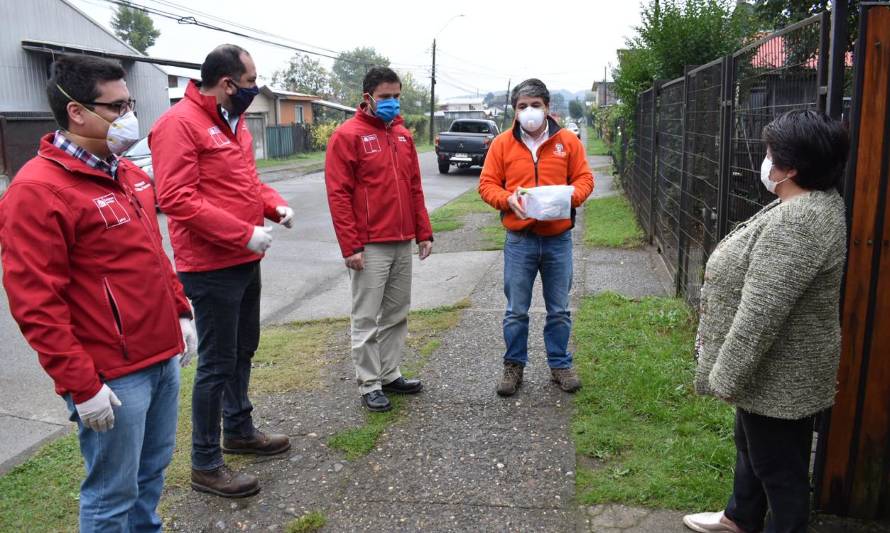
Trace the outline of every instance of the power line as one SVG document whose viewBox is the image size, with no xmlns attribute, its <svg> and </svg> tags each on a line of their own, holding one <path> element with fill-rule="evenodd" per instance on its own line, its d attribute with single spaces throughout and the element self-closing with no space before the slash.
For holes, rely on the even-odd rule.
<svg viewBox="0 0 890 533">
<path fill-rule="evenodd" d="M 331 51 L 338 55 L 310 50 L 303 46 L 295 46 L 277 41 L 239 32 L 199 20 L 193 16 L 188 16 L 154 7 L 137 4 L 129 0 L 104 0 L 105 2 L 155 15 L 176 21 L 181 24 L 186 24 L 226 33 L 270 45 L 303 53 L 327 58 L 363 66 L 367 68 L 375 65 L 371 63 L 359 61 L 342 57 L 342 52 Z M 214 18 L 230 25 L 241 26 L 224 19 Z M 325 48 L 312 45 L 307 45 L 322 50 L 331 50 Z M 273 35 L 266 32 L 259 32 L 264 34 Z"/>
</svg>

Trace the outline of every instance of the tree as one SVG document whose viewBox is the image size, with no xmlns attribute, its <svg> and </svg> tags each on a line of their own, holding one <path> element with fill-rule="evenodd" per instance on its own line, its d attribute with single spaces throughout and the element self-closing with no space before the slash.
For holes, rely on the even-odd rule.
<svg viewBox="0 0 890 533">
<path fill-rule="evenodd" d="M 369 69 L 375 66 L 390 66 L 390 59 L 380 54 L 373 47 L 359 47 L 349 51 L 341 53 L 335 61 L 332 68 L 332 84 L 335 97 L 342 103 L 348 105 L 356 105 L 362 100 L 362 80 Z"/>
<path fill-rule="evenodd" d="M 319 61 L 311 58 L 307 54 L 296 53 L 291 59 L 287 68 L 274 72 L 272 80 L 273 85 L 292 91 L 316 95 L 322 98 L 329 98 L 332 94 L 330 74 Z"/>
<path fill-rule="evenodd" d="M 728 54 L 740 47 L 757 31 L 758 21 L 754 18 L 750 5 L 727 0 L 650 0 L 641 12 L 642 22 L 636 29 L 636 35 L 627 41 L 627 49 L 618 52 L 619 65 L 613 73 L 616 94 L 625 107 L 622 114 L 626 117 L 630 117 L 639 92 L 649 87 L 655 79 L 673 79 L 683 75 L 686 65 L 701 65 Z"/>
<path fill-rule="evenodd" d="M 143 11 L 139 9 L 118 6 L 112 18 L 111 24 L 117 36 L 124 40 L 141 53 L 145 54 L 150 47 L 154 44 L 160 35 L 160 31 L 155 28 L 152 19 Z"/>
<path fill-rule="evenodd" d="M 800 0 L 755 0 L 754 5 L 755 12 L 765 28 L 779 29 L 829 9 L 831 0 L 806 1 Z M 852 49 L 852 45 L 858 32 L 859 8 L 860 0 L 847 0 L 848 20 L 848 49 Z"/>
<path fill-rule="evenodd" d="M 549 108 L 555 113 L 561 113 L 566 107 L 566 103 L 565 96 L 559 92 L 551 93 Z"/>
<path fill-rule="evenodd" d="M 402 115 L 420 114 L 427 113 L 429 109 L 430 93 L 428 87 L 415 79 L 411 72 L 406 72 L 400 76 L 402 84 L 400 103 Z"/>
<path fill-rule="evenodd" d="M 585 109 L 583 103 L 579 100 L 576 99 L 569 102 L 569 113 L 571 117 L 575 119 L 579 119 L 583 117 Z"/>
</svg>

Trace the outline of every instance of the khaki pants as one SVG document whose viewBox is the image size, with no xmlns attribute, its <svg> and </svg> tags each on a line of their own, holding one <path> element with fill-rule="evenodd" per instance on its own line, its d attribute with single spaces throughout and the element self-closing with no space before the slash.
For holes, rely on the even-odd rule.
<svg viewBox="0 0 890 533">
<path fill-rule="evenodd" d="M 351 352 L 356 372 L 356 379 L 361 395 L 379 389 L 385 383 L 389 383 L 402 376 L 399 369 L 407 333 L 407 318 L 410 306 L 412 265 L 411 241 L 393 243 L 367 244 L 364 250 L 364 269 L 360 271 L 349 270 L 352 294 L 351 329 Z"/>
</svg>

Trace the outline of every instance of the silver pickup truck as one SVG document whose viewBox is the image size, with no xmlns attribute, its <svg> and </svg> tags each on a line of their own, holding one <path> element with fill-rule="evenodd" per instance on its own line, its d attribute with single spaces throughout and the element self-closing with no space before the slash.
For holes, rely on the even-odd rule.
<svg viewBox="0 0 890 533">
<path fill-rule="evenodd" d="M 441 132 L 435 139 L 435 148 L 437 156 L 439 172 L 447 175 L 451 165 L 455 165 L 459 168 L 467 168 L 471 166 L 482 166 L 491 142 L 499 133 L 498 127 L 494 121 L 478 119 L 457 119 L 452 124 L 448 132 Z"/>
</svg>

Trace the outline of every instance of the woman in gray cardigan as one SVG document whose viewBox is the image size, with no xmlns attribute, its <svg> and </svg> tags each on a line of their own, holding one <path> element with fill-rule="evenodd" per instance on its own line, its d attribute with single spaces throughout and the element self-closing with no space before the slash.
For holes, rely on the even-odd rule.
<svg viewBox="0 0 890 533">
<path fill-rule="evenodd" d="M 840 352 L 839 296 L 846 253 L 846 226 L 844 202 L 835 188 L 845 166 L 850 141 L 842 125 L 815 111 L 793 111 L 780 116 L 764 128 L 763 137 L 768 151 L 761 169 L 761 182 L 779 198 L 737 227 L 714 249 L 707 264 L 701 296 L 700 321 L 695 347 L 698 364 L 694 383 L 697 393 L 715 396 L 736 407 L 735 432 L 737 455 L 733 492 L 724 511 L 685 516 L 684 525 L 697 532 L 755 533 L 763 530 L 766 511 L 770 509 L 768 532 L 806 532 L 809 513 L 809 463 L 815 414 L 833 405 Z"/>
</svg>

